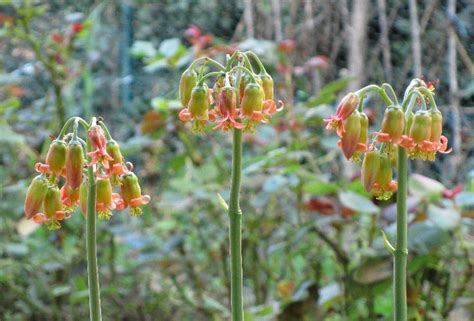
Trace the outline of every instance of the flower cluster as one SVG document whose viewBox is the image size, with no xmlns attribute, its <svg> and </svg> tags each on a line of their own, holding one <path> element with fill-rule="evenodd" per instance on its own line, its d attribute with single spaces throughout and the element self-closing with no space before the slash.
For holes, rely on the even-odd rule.
<svg viewBox="0 0 474 321">
<path fill-rule="evenodd" d="M 336 114 L 325 120 L 326 128 L 330 130 L 335 130 L 340 139 L 338 145 L 342 150 L 345 157 L 355 162 L 360 162 L 363 158 L 361 177 L 365 190 L 373 192 L 378 199 L 388 199 L 397 188 L 397 183 L 392 180 L 393 173 L 391 163 L 395 156 L 394 151 L 398 148 L 406 148 L 411 159 L 427 160 L 434 161 L 437 152 L 444 153 L 451 152 L 447 148 L 448 139 L 442 135 L 442 115 L 433 99 L 434 87 L 432 83 L 427 84 L 422 80 L 415 78 L 407 89 L 404 99 L 404 103 L 400 106 L 396 98 L 392 101 L 387 92 L 395 96 L 392 88 L 387 83 L 381 87 L 370 85 L 354 93 L 350 93 L 343 98 L 336 110 Z M 376 131 L 369 135 L 369 122 L 367 117 L 363 112 L 362 102 L 366 93 L 371 91 L 380 94 L 388 106 L 385 110 L 380 130 Z M 419 107 L 418 111 L 412 112 L 415 106 Z M 369 144 L 368 138 L 372 138 L 372 142 Z"/>
<path fill-rule="evenodd" d="M 134 173 L 132 164 L 125 162 L 117 142 L 111 138 L 103 122 L 89 124 L 82 122 L 87 131 L 87 142 L 77 136 L 79 118 L 73 118 L 67 122 L 58 138 L 54 138 L 48 149 L 45 163 L 37 163 L 34 168 L 39 174 L 32 181 L 27 191 L 24 209 L 26 218 L 33 219 L 37 224 L 47 223 L 50 229 L 60 228 L 60 221 L 69 218 L 79 205 L 84 217 L 86 213 L 89 183 L 96 183 L 96 211 L 100 219 L 109 219 L 112 215 L 112 210 L 122 210 L 129 207 L 131 215 L 140 215 L 142 211 L 139 206 L 149 203 L 150 199 L 149 195 L 142 195 L 138 179 Z M 63 134 L 71 122 L 75 122 L 73 133 Z M 93 182 L 89 182 L 90 176 L 86 175 L 86 170 L 92 170 Z M 118 189 L 117 194 L 113 190 L 114 186 Z M 84 153 L 88 145 L 88 152 Z M 86 164 L 86 157 L 90 161 Z"/>
<path fill-rule="evenodd" d="M 193 131 L 198 132 L 203 131 L 208 123 L 213 123 L 213 128 L 227 131 L 233 128 L 241 129 L 250 132 L 254 131 L 258 123 L 266 123 L 271 119 L 273 114 L 283 109 L 283 104 L 280 100 L 277 105 L 273 98 L 274 93 L 272 77 L 268 74 L 257 56 L 251 52 L 244 53 L 236 52 L 232 56 L 228 56 L 228 61 L 226 67 L 209 58 L 201 58 L 195 61 L 183 73 L 180 80 L 179 91 L 181 103 L 183 107 L 179 114 L 180 120 L 185 122 L 193 121 Z M 198 62 L 209 63 L 217 67 L 220 71 L 204 74 L 202 72 L 198 75 L 194 69 Z M 254 73 L 252 65 L 249 58 L 254 58 L 260 70 L 259 74 Z M 211 77 L 217 77 L 211 89 L 205 82 Z"/>
</svg>

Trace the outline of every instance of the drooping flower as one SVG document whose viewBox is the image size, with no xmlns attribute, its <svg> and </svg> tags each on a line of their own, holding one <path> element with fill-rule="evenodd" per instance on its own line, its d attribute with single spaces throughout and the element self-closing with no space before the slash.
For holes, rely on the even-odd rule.
<svg viewBox="0 0 474 321">
<path fill-rule="evenodd" d="M 346 120 L 345 118 L 343 125 L 345 129 L 341 137 L 340 141 L 340 145 L 344 155 L 346 159 L 350 159 L 356 151 L 359 140 L 361 128 L 361 123 L 359 111 L 355 110 Z"/>
<path fill-rule="evenodd" d="M 181 76 L 179 86 L 179 94 L 182 107 L 187 107 L 189 102 L 191 98 L 191 94 L 193 89 L 197 83 L 198 77 L 196 73 L 192 68 L 189 68 L 185 70 Z"/>
<path fill-rule="evenodd" d="M 432 144 L 432 148 L 427 154 L 427 159 L 434 162 L 437 151 L 444 154 L 449 153 L 453 150 L 451 149 L 447 149 L 448 140 L 442 133 L 443 120 L 442 115 L 440 111 L 436 109 L 429 112 L 431 117 L 431 130 L 430 139 L 429 139 Z"/>
<path fill-rule="evenodd" d="M 63 210 L 63 206 L 61 198 L 61 194 L 59 188 L 56 186 L 49 186 L 44 199 L 43 205 L 44 213 L 38 213 L 33 216 L 34 222 L 40 224 L 48 222 L 48 229 L 56 229 L 60 227 L 59 221 L 63 220 L 68 217 L 68 213 Z"/>
<path fill-rule="evenodd" d="M 113 201 L 112 194 L 112 186 L 110 181 L 108 178 L 98 177 L 96 183 L 96 208 L 99 219 L 109 219 L 112 215 L 111 209 L 112 211 L 117 207 Z"/>
<path fill-rule="evenodd" d="M 390 106 L 385 110 L 384 117 L 382 123 L 381 130 L 378 132 L 374 132 L 377 136 L 377 141 L 382 142 L 395 144 L 399 143 L 404 130 L 404 126 L 405 120 L 404 113 L 401 107 L 397 106 Z"/>
<path fill-rule="evenodd" d="M 372 191 L 378 200 L 388 200 L 397 189 L 398 186 L 396 181 L 392 180 L 393 176 L 393 172 L 392 171 L 390 158 L 386 155 L 380 155 L 380 165 L 377 173 L 372 187 Z"/>
<path fill-rule="evenodd" d="M 80 195 L 80 187 L 75 189 L 70 188 L 68 185 L 64 185 L 60 190 L 61 194 L 61 200 L 65 208 L 69 211 L 74 211 L 78 204 Z"/>
<path fill-rule="evenodd" d="M 428 153 L 434 149 L 433 144 L 430 140 L 431 136 L 431 129 L 432 125 L 431 116 L 426 110 L 420 110 L 415 113 L 410 129 L 409 134 L 405 135 L 401 138 L 400 145 L 408 150 L 409 155 L 412 159 L 416 159 L 425 160 L 428 158 Z"/>
<path fill-rule="evenodd" d="M 221 87 L 218 97 L 216 108 L 211 111 L 213 115 L 216 119 L 217 125 L 212 129 L 217 129 L 219 128 L 223 131 L 228 131 L 229 129 L 236 128 L 241 129 L 245 128 L 244 124 L 237 121 L 238 115 L 236 108 L 237 97 L 236 92 L 234 88 L 230 86 L 226 86 L 222 88 Z"/>
<path fill-rule="evenodd" d="M 149 203 L 150 199 L 150 195 L 141 195 L 141 188 L 137 176 L 132 172 L 128 173 L 123 175 L 121 188 L 123 200 L 125 206 L 130 206 L 131 216 L 137 216 L 142 214 L 142 210 L 139 206 Z"/>
<path fill-rule="evenodd" d="M 66 154 L 67 148 L 66 143 L 62 140 L 56 139 L 52 141 L 48 151 L 45 164 L 39 163 L 35 163 L 35 170 L 41 173 L 53 174 L 57 176 L 63 174 L 64 169 L 66 161 Z"/>
<path fill-rule="evenodd" d="M 91 161 L 89 162 L 88 166 L 92 166 L 96 164 L 101 164 L 104 168 L 109 169 L 109 162 L 113 158 L 107 153 L 106 148 L 106 139 L 104 131 L 100 125 L 94 125 L 89 129 L 88 136 L 92 146 L 92 152 L 88 152 L 87 156 L 91 157 Z"/>
<path fill-rule="evenodd" d="M 203 130 L 206 123 L 209 119 L 210 97 L 209 89 L 206 84 L 200 85 L 198 84 L 193 88 L 191 93 L 191 97 L 189 101 L 188 106 L 180 111 L 179 116 L 180 120 L 185 122 L 195 120 L 193 128 L 194 132 L 199 132 Z"/>
<path fill-rule="evenodd" d="M 369 120 L 367 115 L 363 112 L 359 112 L 360 126 L 360 132 L 358 142 L 356 146 L 356 150 L 355 151 L 350 159 L 352 161 L 356 163 L 360 163 L 362 159 L 361 156 L 364 153 L 368 150 L 368 132 Z"/>
<path fill-rule="evenodd" d="M 133 169 L 133 165 L 130 163 L 124 164 L 124 159 L 121 152 L 119 144 L 114 140 L 112 139 L 107 141 L 106 148 L 107 153 L 110 155 L 112 159 L 109 163 L 109 168 L 108 173 L 110 176 L 112 186 L 120 186 L 120 175 L 122 175 Z"/>
<path fill-rule="evenodd" d="M 41 208 L 48 189 L 48 181 L 44 175 L 38 175 L 33 179 L 28 188 L 25 201 L 24 208 L 25 215 L 28 220 L 38 213 Z"/>
<path fill-rule="evenodd" d="M 83 177 L 84 157 L 82 145 L 78 140 L 71 140 L 67 146 L 65 170 L 66 180 L 66 185 L 72 190 L 78 189 L 81 184 Z"/>
<path fill-rule="evenodd" d="M 339 137 L 342 137 L 344 130 L 344 126 L 343 122 L 350 116 L 357 107 L 360 101 L 359 97 L 354 93 L 349 93 L 342 99 L 336 110 L 336 114 L 331 116 L 330 118 L 324 119 L 324 121 L 326 124 L 326 129 L 330 130 L 331 129 L 335 129 Z"/>
<path fill-rule="evenodd" d="M 364 187 L 366 191 L 370 192 L 375 182 L 376 177 L 379 170 L 380 164 L 380 153 L 374 149 L 370 151 L 366 152 L 363 160 L 361 174 L 361 179 Z"/>
</svg>

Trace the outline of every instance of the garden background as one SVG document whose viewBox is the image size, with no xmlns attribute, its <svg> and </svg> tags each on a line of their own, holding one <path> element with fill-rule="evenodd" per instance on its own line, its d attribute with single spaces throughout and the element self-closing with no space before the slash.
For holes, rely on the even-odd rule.
<svg viewBox="0 0 474 321">
<path fill-rule="evenodd" d="M 245 135 L 242 196 L 243 221 L 244 295 L 247 321 L 284 320 L 390 320 L 392 258 L 383 245 L 382 228 L 393 241 L 396 197 L 380 203 L 361 188 L 358 166 L 345 161 L 336 147 L 336 136 L 325 133 L 322 119 L 333 113 L 339 97 L 370 83 L 390 82 L 399 94 L 415 76 L 435 83 L 438 104 L 443 113 L 452 153 L 438 157 L 436 163 L 412 161 L 410 167 L 409 204 L 408 306 L 410 320 L 472 320 L 474 313 L 473 277 L 474 157 L 473 2 L 458 0 L 334 0 L 306 0 L 220 1 L 216 0 L 130 1 L 0 1 L 0 320 L 86 320 L 88 315 L 88 300 L 83 217 L 77 213 L 54 233 L 23 218 L 23 201 L 36 162 L 43 160 L 51 139 L 68 116 L 103 116 L 127 157 L 136 165 L 146 193 L 153 198 L 139 219 L 118 212 L 108 221 L 98 221 L 98 248 L 104 320 L 229 320 L 228 222 L 216 193 L 228 198 L 231 148 L 231 135 L 217 132 L 195 135 L 176 117 L 181 106 L 178 97 L 179 76 L 194 58 L 207 55 L 220 60 L 235 49 L 252 50 L 260 56 L 276 83 L 276 97 L 285 101 L 285 111 L 276 116 L 269 126 L 261 126 L 255 135 Z M 370 124 L 377 124 L 383 115 L 381 101 L 368 97 Z"/>
</svg>

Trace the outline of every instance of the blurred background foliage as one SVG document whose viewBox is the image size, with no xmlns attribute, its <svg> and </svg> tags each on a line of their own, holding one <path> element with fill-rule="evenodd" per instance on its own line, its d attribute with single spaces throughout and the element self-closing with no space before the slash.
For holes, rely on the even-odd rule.
<svg viewBox="0 0 474 321">
<path fill-rule="evenodd" d="M 97 114 L 104 117 L 130 160 L 136 164 L 152 202 L 139 220 L 118 212 L 109 222 L 99 222 L 99 252 L 104 320 L 227 320 L 229 316 L 229 281 L 226 218 L 216 194 L 229 198 L 230 136 L 219 132 L 196 136 L 177 119 L 179 75 L 196 56 L 209 55 L 219 59 L 236 48 L 256 51 L 275 79 L 277 96 L 286 102 L 286 110 L 252 136 L 245 136 L 244 180 L 242 193 L 246 320 L 389 320 L 391 312 L 391 258 L 383 246 L 382 228 L 393 242 L 395 211 L 394 199 L 380 203 L 362 190 L 356 166 L 342 159 L 334 136 L 324 133 L 322 119 L 332 113 L 338 97 L 353 88 L 389 80 L 399 92 L 414 76 L 436 81 L 437 95 L 454 152 L 428 164 L 412 162 L 409 196 L 409 293 L 410 320 L 473 320 L 474 139 L 472 2 L 459 0 L 393 0 L 329 1 L 311 0 L 219 1 L 215 0 L 131 1 L 0 1 L 0 285 L 0 319 L 7 321 L 34 320 L 86 320 L 88 308 L 83 217 L 75 214 L 60 231 L 50 232 L 22 218 L 23 199 L 36 162 L 44 158 L 45 151 L 66 117 L 77 115 L 87 118 Z M 381 102 L 371 97 L 366 106 L 372 126 L 382 117 Z"/>
</svg>

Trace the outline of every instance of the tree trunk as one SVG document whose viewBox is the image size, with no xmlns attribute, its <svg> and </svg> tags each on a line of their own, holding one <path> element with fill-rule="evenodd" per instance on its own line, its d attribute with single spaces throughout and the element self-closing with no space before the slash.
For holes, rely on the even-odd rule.
<svg viewBox="0 0 474 321">
<path fill-rule="evenodd" d="M 354 1 L 353 6 L 353 10 L 351 20 L 351 24 L 349 28 L 349 48 L 348 53 L 349 71 L 352 76 L 356 77 L 354 81 L 351 82 L 350 89 L 355 90 L 363 86 L 365 79 L 365 60 L 366 52 L 367 30 L 367 24 L 369 5 L 369 0 L 360 0 L 358 1 Z"/>
<path fill-rule="evenodd" d="M 386 0 L 378 0 L 379 23 L 381 31 L 380 39 L 382 50 L 383 62 L 384 70 L 384 74 L 387 82 L 390 83 L 392 82 L 392 70 L 391 59 L 390 46 L 388 32 L 388 25 L 386 11 Z"/>
<path fill-rule="evenodd" d="M 244 0 L 244 18 L 246 30 L 246 34 L 247 38 L 254 38 L 255 36 L 254 26 L 253 17 L 253 5 L 252 0 Z"/>
<path fill-rule="evenodd" d="M 283 38 L 281 12 L 281 6 L 280 1 L 282 0 L 272 0 L 272 7 L 273 17 L 272 17 L 274 24 L 274 29 L 275 41 L 280 42 Z"/>
<path fill-rule="evenodd" d="M 413 60 L 413 77 L 418 78 L 422 76 L 421 50 L 420 29 L 418 16 L 417 11 L 417 4 L 416 0 L 409 0 L 409 9 L 411 29 L 412 44 Z"/>
<path fill-rule="evenodd" d="M 451 175 L 448 176 L 454 181 L 462 157 L 461 150 L 461 125 L 459 91 L 457 76 L 457 63 L 456 40 L 455 30 L 451 24 L 448 29 L 448 66 L 449 88 L 449 99 L 452 115 L 452 130 L 453 136 L 452 143 L 453 153 L 449 159 Z M 456 14 L 456 0 L 448 0 L 447 7 L 447 12 L 450 17 L 454 17 Z"/>
</svg>

